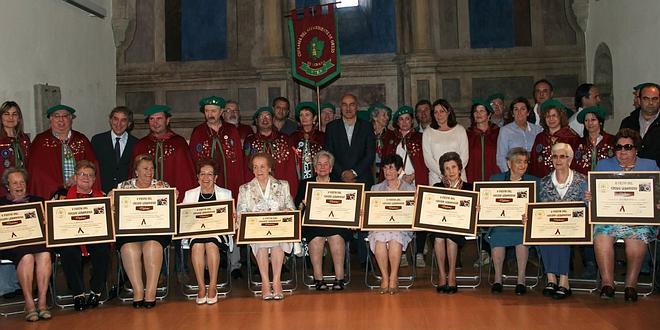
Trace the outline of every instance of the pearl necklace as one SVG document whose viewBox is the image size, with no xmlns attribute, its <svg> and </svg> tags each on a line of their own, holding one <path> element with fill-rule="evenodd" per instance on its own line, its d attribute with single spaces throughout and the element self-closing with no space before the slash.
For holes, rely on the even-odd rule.
<svg viewBox="0 0 660 330">
<path fill-rule="evenodd" d="M 558 189 L 564 189 L 569 185 L 570 185 L 573 179 L 573 171 L 569 169 L 569 174 L 565 182 L 563 183 L 559 183 L 557 178 L 556 171 L 553 171 L 552 176 L 552 180 L 555 185 Z"/>
<path fill-rule="evenodd" d="M 214 199 L 215 192 L 211 193 L 210 196 L 206 197 L 205 194 L 204 194 L 200 192 L 200 197 L 204 200 L 209 200 Z"/>
</svg>

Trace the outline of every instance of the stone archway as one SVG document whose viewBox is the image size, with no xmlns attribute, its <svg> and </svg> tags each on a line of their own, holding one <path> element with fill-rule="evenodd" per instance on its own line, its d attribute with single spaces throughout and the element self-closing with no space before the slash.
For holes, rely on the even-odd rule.
<svg viewBox="0 0 660 330">
<path fill-rule="evenodd" d="M 598 86 L 601 97 L 601 106 L 606 111 L 607 117 L 612 117 L 614 114 L 613 80 L 613 75 L 612 56 L 609 48 L 606 43 L 600 43 L 597 48 L 594 57 L 594 73 L 593 80 L 594 84 Z"/>
</svg>

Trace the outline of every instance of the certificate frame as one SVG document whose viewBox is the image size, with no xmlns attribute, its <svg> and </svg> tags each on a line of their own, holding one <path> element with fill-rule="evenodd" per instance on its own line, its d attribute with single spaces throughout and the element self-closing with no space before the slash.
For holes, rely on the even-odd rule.
<svg viewBox="0 0 660 330">
<path fill-rule="evenodd" d="M 198 238 L 213 237 L 221 235 L 233 234 L 235 233 L 234 218 L 235 210 L 233 200 L 219 200 L 215 201 L 180 204 L 176 205 L 176 211 L 177 215 L 176 220 L 176 224 L 177 232 L 173 235 L 173 239 L 194 238 Z M 224 207 L 227 215 L 227 223 L 226 225 L 227 229 L 202 230 L 181 232 L 182 230 L 181 220 L 183 219 L 182 214 L 183 210 L 190 210 L 194 213 L 195 209 L 209 208 L 209 207 L 213 208 Z M 216 213 L 226 213 L 224 212 L 220 212 L 217 208 Z"/>
<path fill-rule="evenodd" d="M 415 199 L 415 191 L 366 191 L 364 197 L 365 205 L 363 218 L 361 224 L 361 229 L 366 230 L 376 230 L 399 231 L 413 231 L 412 227 L 414 219 Z M 372 213 L 371 206 L 373 206 L 376 198 L 383 198 L 383 197 L 399 199 L 405 199 L 404 203 L 411 202 L 412 212 L 409 225 L 393 224 L 386 224 L 388 221 L 380 221 L 380 224 L 373 224 L 370 222 Z M 399 203 L 402 201 L 396 201 Z"/>
<path fill-rule="evenodd" d="M 574 202 L 552 202 L 532 203 L 528 204 L 527 212 L 528 218 L 524 227 L 523 244 L 528 245 L 589 245 L 593 244 L 593 233 L 592 226 L 589 222 L 589 215 L 590 211 L 588 206 L 583 201 L 578 201 Z M 584 226 L 580 228 L 582 235 L 579 237 L 554 238 L 536 238 L 532 237 L 532 232 L 535 225 L 540 222 L 534 216 L 534 211 L 539 210 L 548 211 L 554 209 L 575 209 L 580 207 L 584 212 Z M 560 233 L 559 228 L 556 229 Z"/>
<path fill-rule="evenodd" d="M 116 237 L 110 197 L 96 197 L 94 198 L 71 199 L 59 200 L 50 200 L 45 202 L 46 224 L 46 244 L 48 248 L 55 247 L 70 246 L 86 244 L 94 244 L 115 242 Z M 56 239 L 54 234 L 56 223 L 56 213 L 60 213 L 55 208 L 60 208 L 83 207 L 91 205 L 97 205 L 102 203 L 105 208 L 105 227 L 108 234 L 81 238 L 76 238 Z"/>
<path fill-rule="evenodd" d="M 590 223 L 595 224 L 613 224 L 636 225 L 652 225 L 656 226 L 660 225 L 660 210 L 656 207 L 656 203 L 660 200 L 660 171 L 617 171 L 590 171 L 588 174 L 588 181 L 589 189 L 592 194 L 592 200 L 590 204 Z M 626 205 L 622 203 L 616 205 L 621 205 L 619 209 L 623 213 L 610 216 L 599 216 L 599 204 L 608 204 L 612 205 L 616 201 L 602 200 L 599 191 L 602 184 L 607 185 L 604 180 L 616 180 L 620 181 L 629 180 L 637 180 L 640 179 L 652 180 L 652 184 L 643 189 L 649 189 L 653 199 L 652 205 L 646 207 L 652 208 L 653 216 L 633 216 L 625 213 Z M 622 191 L 621 194 L 634 194 L 635 192 L 626 192 Z M 628 205 L 628 209 L 636 209 L 634 205 Z M 639 183 L 638 188 L 641 192 L 642 184 Z"/>
<path fill-rule="evenodd" d="M 364 196 L 364 183 L 343 183 L 331 182 L 327 183 L 321 182 L 307 182 L 305 198 L 305 208 L 303 213 L 302 226 L 328 227 L 357 229 L 360 228 L 360 212 L 363 206 Z M 353 213 L 348 219 L 342 220 L 333 220 L 328 218 L 333 215 L 332 211 L 327 217 L 323 218 L 312 216 L 313 209 L 318 208 L 324 209 L 324 206 L 317 206 L 318 201 L 314 198 L 315 190 L 320 190 L 323 189 L 335 189 L 350 190 L 349 194 L 354 194 L 355 202 L 355 207 L 352 211 Z"/>
<path fill-rule="evenodd" d="M 32 203 L 12 204 L 13 205 L 0 206 L 0 213 L 22 211 L 31 212 L 33 209 L 34 213 L 34 218 L 38 223 L 40 231 L 41 237 L 37 238 L 30 238 L 22 239 L 18 238 L 14 240 L 0 241 L 0 250 L 11 249 L 16 247 L 34 245 L 46 243 L 45 224 L 45 220 L 43 206 L 43 202 L 30 202 Z M 14 225 L 6 222 L 12 222 L 17 220 L 10 220 L 12 219 L 2 220 L 3 216 L 0 219 L 0 227 L 4 227 L 6 225 Z M 10 237 L 15 234 L 13 231 Z M 28 219 L 26 214 L 25 218 Z"/>
<path fill-rule="evenodd" d="M 479 199 L 480 210 L 477 221 L 477 226 L 480 227 L 506 226 L 519 227 L 523 227 L 522 216 L 526 211 L 526 205 L 518 217 L 518 220 L 512 220 L 497 218 L 484 218 L 482 212 L 486 199 L 498 199 L 494 196 L 490 196 L 488 190 L 482 191 L 484 189 L 511 188 L 527 188 L 528 192 L 527 195 L 528 199 L 527 203 L 532 203 L 536 202 L 536 181 L 485 181 L 483 182 L 474 182 L 473 185 L 474 191 L 480 192 Z"/>
<path fill-rule="evenodd" d="M 176 228 L 177 220 L 175 188 L 163 188 L 159 189 L 113 189 L 114 207 L 115 214 L 114 219 L 117 237 L 125 236 L 161 235 L 174 235 L 176 232 Z M 121 197 L 127 196 L 132 197 L 137 197 L 152 196 L 155 195 L 167 195 L 169 199 L 168 202 L 168 214 L 169 220 L 167 228 L 139 229 L 122 229 L 120 225 L 122 217 L 120 202 Z"/>
<path fill-rule="evenodd" d="M 236 244 L 242 244 L 274 243 L 286 243 L 301 242 L 301 218 L 300 211 L 296 210 L 294 211 L 260 212 L 245 212 L 240 214 L 240 218 L 238 232 L 236 236 Z M 270 238 L 265 237 L 251 238 L 246 238 L 246 228 L 247 222 L 254 218 L 265 217 L 268 216 L 279 217 L 281 222 L 286 217 L 290 218 L 293 222 L 293 232 L 290 232 L 285 236 Z"/>
<path fill-rule="evenodd" d="M 415 213 L 413 225 L 413 230 L 419 230 L 452 234 L 466 236 L 476 236 L 477 230 L 477 209 L 476 207 L 479 193 L 474 191 L 461 190 L 430 186 L 418 186 L 416 191 L 415 206 Z M 470 201 L 470 215 L 469 224 L 467 229 L 458 228 L 439 224 L 433 224 L 423 223 L 421 217 L 424 208 L 429 207 L 428 205 L 424 205 L 425 195 L 431 193 L 441 194 L 451 196 L 457 196 L 463 198 L 462 201 Z M 442 219 L 438 222 L 442 223 Z M 440 208 L 439 204 L 437 207 Z"/>
</svg>

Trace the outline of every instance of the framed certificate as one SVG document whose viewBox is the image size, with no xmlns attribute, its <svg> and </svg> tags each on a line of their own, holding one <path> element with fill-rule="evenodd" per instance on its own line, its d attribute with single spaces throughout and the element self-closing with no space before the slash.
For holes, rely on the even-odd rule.
<svg viewBox="0 0 660 330">
<path fill-rule="evenodd" d="M 364 184 L 360 183 L 330 183 L 308 182 L 305 199 L 305 210 L 302 225 L 307 226 L 333 227 L 348 228 L 360 228 L 360 212 L 362 204 L 364 188 Z"/>
<path fill-rule="evenodd" d="M 40 202 L 18 204 L 0 207 L 0 250 L 9 249 L 20 246 L 40 244 L 45 243 L 46 239 L 44 233 L 44 223 L 43 204 Z"/>
<path fill-rule="evenodd" d="M 660 172 L 656 171 L 641 172 L 595 172 L 588 172 L 589 188 L 592 194 L 592 201 L 590 205 L 591 216 L 590 223 L 595 224 L 619 224 L 642 225 L 660 225 L 660 211 L 656 206 L 660 198 Z"/>
<path fill-rule="evenodd" d="M 111 242 L 115 242 L 115 236 L 113 219 L 110 198 L 106 197 L 92 198 L 45 201 L 46 213 L 46 235 L 47 239 L 46 243 L 47 247 L 54 247 Z"/>
<path fill-rule="evenodd" d="M 474 182 L 474 190 L 480 192 L 479 197 L 479 202 L 480 208 L 477 223 L 479 227 L 504 226 L 515 226 L 522 227 L 522 216 L 527 210 L 527 204 L 535 202 L 536 192 L 536 182 L 532 181 L 491 181 L 487 182 Z"/>
<path fill-rule="evenodd" d="M 406 230 L 411 231 L 412 227 L 415 209 L 415 192 L 383 191 L 369 191 L 365 193 L 365 209 L 363 218 L 361 228 L 367 230 L 384 230 L 393 231 Z"/>
<path fill-rule="evenodd" d="M 524 230 L 523 243 L 531 245 L 564 245 L 568 244 L 572 245 L 581 244 L 585 245 L 592 244 L 592 227 L 589 223 L 589 210 L 584 202 L 558 202 L 556 203 L 529 203 L 527 212 L 528 218 Z"/>
<path fill-rule="evenodd" d="M 414 229 L 468 236 L 476 236 L 477 226 L 476 227 L 477 213 L 476 207 L 479 194 L 478 192 L 443 188 L 428 186 L 418 186 L 416 192 L 415 209 L 415 213 L 413 225 Z"/>
<path fill-rule="evenodd" d="M 299 242 L 301 238 L 300 211 L 282 211 L 278 212 L 252 213 L 243 213 L 240 215 L 239 228 L 237 238 L 237 244 L 268 243 L 293 242 Z"/>
<path fill-rule="evenodd" d="M 115 225 L 117 236 L 165 235 L 173 235 L 176 231 L 176 201 L 174 188 L 167 188 L 163 189 L 114 189 Z"/>
<path fill-rule="evenodd" d="M 180 204 L 176 206 L 177 212 L 177 232 L 173 239 L 189 238 L 210 237 L 228 234 L 234 234 L 234 209 L 233 200 L 225 200 L 221 201 L 216 201 L 187 204 Z"/>
</svg>

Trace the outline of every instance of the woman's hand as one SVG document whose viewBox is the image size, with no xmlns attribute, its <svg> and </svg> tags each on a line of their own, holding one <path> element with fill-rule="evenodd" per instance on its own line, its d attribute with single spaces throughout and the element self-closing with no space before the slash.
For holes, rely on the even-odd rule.
<svg viewBox="0 0 660 330">
<path fill-rule="evenodd" d="M 528 219 L 527 214 L 528 213 L 524 213 L 522 216 L 522 221 L 523 225 L 525 225 Z"/>
<path fill-rule="evenodd" d="M 402 177 L 402 180 L 408 183 L 408 184 L 412 184 L 414 182 L 415 178 L 414 173 L 413 174 L 405 175 L 405 173 Z"/>
<path fill-rule="evenodd" d="M 590 191 L 588 190 L 584 192 L 584 200 L 589 203 L 592 201 L 592 195 Z"/>
</svg>

